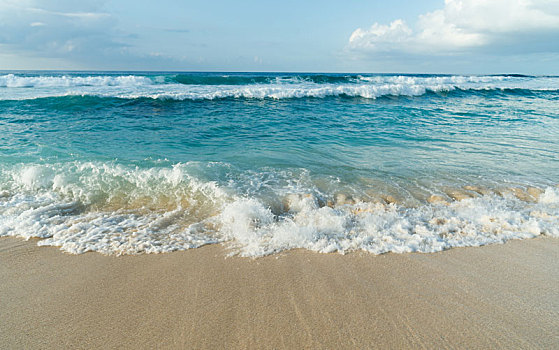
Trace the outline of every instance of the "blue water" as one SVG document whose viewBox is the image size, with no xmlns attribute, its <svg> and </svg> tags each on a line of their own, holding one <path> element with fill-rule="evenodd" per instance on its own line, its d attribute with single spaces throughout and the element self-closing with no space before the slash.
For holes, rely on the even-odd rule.
<svg viewBox="0 0 559 350">
<path fill-rule="evenodd" d="M 0 235 L 43 237 L 41 244 L 53 244 L 75 253 L 91 250 L 112 254 L 163 252 L 220 242 L 228 243 L 234 253 L 256 256 L 293 248 L 305 248 L 323 252 L 361 250 L 373 252 L 437 251 L 456 246 L 478 245 L 544 234 L 558 236 L 559 130 L 559 77 L 495 76 L 246 73 L 2 72 L 0 82 Z"/>
</svg>

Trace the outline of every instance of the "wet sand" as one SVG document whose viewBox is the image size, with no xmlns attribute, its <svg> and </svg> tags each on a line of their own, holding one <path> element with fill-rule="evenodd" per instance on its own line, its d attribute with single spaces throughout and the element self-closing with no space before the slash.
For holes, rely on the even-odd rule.
<svg viewBox="0 0 559 350">
<path fill-rule="evenodd" d="M 182 349 L 256 348 L 285 349 L 306 348 L 321 349 L 360 348 L 444 348 L 559 349 L 559 239 L 541 238 L 475 248 L 458 248 L 435 254 L 388 254 L 377 256 L 364 253 L 340 254 L 320 254 L 299 250 L 257 259 L 227 257 L 228 251 L 217 244 L 187 251 L 163 254 L 115 257 L 92 253 L 71 256 L 52 247 L 37 247 L 36 242 L 10 238 L 0 238 L 0 349 L 110 348 L 177 348 Z"/>
</svg>

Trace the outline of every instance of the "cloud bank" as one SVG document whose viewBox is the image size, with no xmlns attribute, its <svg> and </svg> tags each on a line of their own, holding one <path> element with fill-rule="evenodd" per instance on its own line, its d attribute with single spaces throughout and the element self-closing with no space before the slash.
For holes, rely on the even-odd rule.
<svg viewBox="0 0 559 350">
<path fill-rule="evenodd" d="M 120 50 L 126 49 L 124 45 L 115 40 L 115 32 L 114 28 L 116 21 L 109 14 L 102 12 L 102 2 L 96 1 L 81 1 L 77 2 L 61 1 L 22 0 L 14 1 L 7 0 L 0 3 L 0 43 L 5 51 L 24 56 L 33 56 L 47 58 L 78 59 L 87 60 L 90 56 L 113 55 Z"/>
<path fill-rule="evenodd" d="M 454 55 L 463 53 L 512 54 L 529 54 L 541 52 L 559 52 L 559 1 L 553 0 L 445 0 L 444 8 L 419 16 L 416 26 L 412 29 L 405 21 L 398 19 L 388 24 L 375 23 L 368 29 L 358 28 L 351 34 L 347 48 L 350 52 L 359 53 L 371 56 L 404 54 L 421 55 Z"/>
<path fill-rule="evenodd" d="M 47 69 L 64 67 L 68 69 L 86 69 L 90 67 L 96 67 L 100 69 L 111 69 L 115 67 L 126 67 L 130 69 L 139 69 L 155 66 L 163 67 L 171 66 L 177 62 L 158 53 L 148 54 L 140 52 L 133 44 L 138 35 L 125 33 L 118 29 L 118 19 L 104 10 L 107 1 L 95 0 L 60 0 L 56 1 L 42 0 L 5 0 L 0 2 L 0 64 L 3 55 L 6 62 L 15 62 L 15 67 L 33 67 L 37 69 Z"/>
</svg>

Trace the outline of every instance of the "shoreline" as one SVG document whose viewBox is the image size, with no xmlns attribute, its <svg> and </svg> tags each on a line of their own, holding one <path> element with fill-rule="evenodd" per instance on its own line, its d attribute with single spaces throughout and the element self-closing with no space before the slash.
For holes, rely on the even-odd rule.
<svg viewBox="0 0 559 350">
<path fill-rule="evenodd" d="M 179 252 L 114 257 L 93 253 L 69 255 L 54 247 L 37 246 L 35 240 L 0 237 L 0 319 L 0 347 L 11 348 L 248 348 L 520 348 L 559 348 L 559 239 L 545 237 L 467 248 L 455 248 L 437 253 L 416 253 L 372 255 L 364 252 L 321 254 L 299 249 L 253 259 L 227 255 L 227 249 L 216 244 Z"/>
</svg>

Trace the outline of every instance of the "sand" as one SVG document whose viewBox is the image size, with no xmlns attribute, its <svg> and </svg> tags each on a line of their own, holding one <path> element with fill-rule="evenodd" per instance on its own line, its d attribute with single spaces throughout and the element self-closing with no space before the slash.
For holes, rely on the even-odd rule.
<svg viewBox="0 0 559 350">
<path fill-rule="evenodd" d="M 244 348 L 297 349 L 390 348 L 559 349 L 559 239 L 541 238 L 475 248 L 459 248 L 436 254 L 388 254 L 377 256 L 364 253 L 341 254 L 320 254 L 299 250 L 257 259 L 227 257 L 228 250 L 217 244 L 187 251 L 163 254 L 114 257 L 91 253 L 71 256 L 52 247 L 37 247 L 36 242 L 2 237 L 0 244 L 0 349 L 101 348 L 165 348 L 197 349 Z"/>
</svg>

